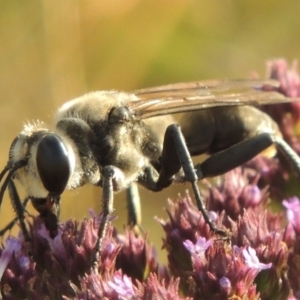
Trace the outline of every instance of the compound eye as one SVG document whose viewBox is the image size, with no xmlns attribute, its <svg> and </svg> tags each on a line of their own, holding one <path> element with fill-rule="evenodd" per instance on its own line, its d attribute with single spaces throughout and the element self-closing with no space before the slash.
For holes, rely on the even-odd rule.
<svg viewBox="0 0 300 300">
<path fill-rule="evenodd" d="M 116 107 L 111 110 L 109 114 L 109 123 L 120 123 L 127 122 L 133 119 L 133 115 L 132 114 L 127 107 L 123 106 L 119 106 L 121 107 Z"/>
<path fill-rule="evenodd" d="M 44 186 L 51 194 L 56 195 L 60 195 L 64 190 L 66 186 L 70 176 L 70 166 L 67 149 L 60 139 L 56 135 L 52 134 L 46 134 L 39 142 L 37 148 L 36 162 L 39 175 Z"/>
</svg>

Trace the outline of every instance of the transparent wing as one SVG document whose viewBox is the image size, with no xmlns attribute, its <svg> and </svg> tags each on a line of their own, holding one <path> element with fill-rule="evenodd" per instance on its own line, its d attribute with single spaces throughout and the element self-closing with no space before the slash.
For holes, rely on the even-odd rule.
<svg viewBox="0 0 300 300">
<path fill-rule="evenodd" d="M 288 98 L 276 91 L 280 83 L 275 80 L 214 80 L 212 81 L 203 81 L 184 83 L 180 83 L 138 90 L 134 92 L 137 97 L 136 101 L 128 103 L 129 108 L 137 114 L 142 119 L 168 114 L 185 112 L 219 106 L 246 105 L 259 105 L 299 101 L 300 98 Z"/>
</svg>

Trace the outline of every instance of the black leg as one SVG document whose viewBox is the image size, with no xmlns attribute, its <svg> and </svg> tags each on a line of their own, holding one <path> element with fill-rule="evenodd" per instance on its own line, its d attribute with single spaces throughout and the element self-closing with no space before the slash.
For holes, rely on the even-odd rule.
<svg viewBox="0 0 300 300">
<path fill-rule="evenodd" d="M 296 152 L 280 137 L 275 137 L 267 133 L 263 133 L 243 141 L 235 145 L 220 152 L 214 154 L 200 164 L 196 165 L 197 174 L 200 179 L 217 176 L 225 173 L 245 163 L 259 154 L 264 150 L 275 143 L 278 149 L 282 152 L 297 175 L 300 179 L 300 159 Z"/>
<path fill-rule="evenodd" d="M 18 221 L 18 217 L 16 217 L 5 226 L 0 230 L 0 236 L 3 237 L 6 233 L 7 231 L 11 231 L 14 226 Z"/>
<path fill-rule="evenodd" d="M 278 149 L 285 157 L 289 163 L 293 170 L 296 174 L 299 179 L 300 179 L 300 159 L 298 155 L 290 146 L 290 145 L 285 142 L 282 138 L 278 137 L 277 136 L 274 140 L 274 142 L 276 145 Z"/>
<path fill-rule="evenodd" d="M 3 199 L 4 193 L 8 185 L 8 184 L 16 170 L 23 167 L 28 164 L 28 159 L 24 159 L 16 162 L 12 165 L 9 162 L 7 165 L 4 169 L 0 174 L 0 182 L 1 182 L 5 174 L 8 172 L 7 176 L 4 181 L 0 189 L 0 206 L 1 206 Z"/>
<path fill-rule="evenodd" d="M 199 180 L 204 178 L 217 176 L 225 173 L 239 166 L 253 158 L 274 143 L 274 138 L 269 134 L 263 133 L 243 141 L 230 147 L 220 152 L 216 153 L 212 155 L 202 163 L 195 166 Z"/>
<path fill-rule="evenodd" d="M 133 226 L 137 225 L 138 227 L 141 223 L 141 205 L 140 200 L 138 187 L 136 183 L 132 183 L 126 191 L 127 204 L 128 218 L 128 225 Z"/>
<path fill-rule="evenodd" d="M 180 128 L 178 125 L 170 125 L 167 129 L 165 134 L 162 157 L 161 160 L 161 170 L 155 185 L 155 179 L 152 171 L 149 167 L 147 171 L 147 180 L 142 183 L 148 188 L 155 191 L 159 191 L 168 186 L 174 181 L 176 175 L 182 167 L 184 174 L 185 180 L 190 182 L 192 186 L 197 205 L 210 229 L 216 233 L 223 236 L 228 237 L 228 233 L 217 228 L 211 219 L 202 200 L 197 183 L 198 177 L 193 163 Z"/>
<path fill-rule="evenodd" d="M 102 171 L 103 178 L 102 185 L 102 218 L 99 226 L 98 233 L 98 238 L 94 249 L 94 253 L 92 259 L 92 265 L 96 272 L 97 270 L 97 264 L 99 257 L 99 253 L 102 248 L 103 240 L 106 234 L 110 215 L 112 214 L 113 210 L 113 201 L 114 197 L 113 184 L 113 180 L 115 176 L 115 170 L 113 166 L 106 166 Z"/>
<path fill-rule="evenodd" d="M 194 166 L 179 126 L 172 125 L 167 128 L 164 141 L 164 146 L 161 161 L 162 168 L 157 180 L 157 175 L 151 166 L 146 171 L 146 180 L 140 181 L 141 184 L 154 191 L 158 191 L 168 186 L 174 181 L 178 182 L 185 181 L 191 182 L 197 205 L 211 229 L 217 233 L 223 235 L 227 233 L 220 230 L 213 224 L 201 199 L 201 196 L 196 181 L 200 180 L 204 178 L 217 176 L 225 173 L 239 166 L 253 158 L 269 147 L 275 144 L 279 150 L 283 153 L 300 179 L 300 158 L 288 144 L 279 137 L 275 137 L 268 133 L 263 133 L 243 141 L 228 148 L 220 152 L 213 154 L 201 164 Z M 180 170 L 182 166 L 184 177 L 174 177 Z"/>
<path fill-rule="evenodd" d="M 15 186 L 13 182 L 12 177 L 17 169 L 24 167 L 28 162 L 28 158 L 17 161 L 13 165 L 10 161 L 0 174 L 0 183 L 7 172 L 8 173 L 4 181 L 1 186 L 0 191 L 0 207 L 3 200 L 4 193 L 7 187 L 8 188 L 9 194 L 11 201 L 13 207 L 17 215 L 17 217 L 13 220 L 6 226 L 0 232 L 0 236 L 4 235 L 6 231 L 11 229 L 20 218 L 20 224 L 25 240 L 29 240 L 29 235 L 24 221 L 24 217 L 25 207 L 30 199 L 26 198 L 23 204 L 22 204 Z"/>
<path fill-rule="evenodd" d="M 16 216 L 13 220 L 8 223 L 5 227 L 0 230 L 0 237 L 3 237 L 6 233 L 7 231 L 11 231 L 15 224 L 18 222 L 19 218 L 17 217 Z M 30 200 L 30 198 L 27 198 L 23 201 L 22 206 L 23 204 L 23 209 L 25 210 L 27 205 Z"/>
<path fill-rule="evenodd" d="M 25 210 L 24 205 L 27 205 L 27 203 L 29 199 L 25 199 L 23 205 L 20 199 L 16 188 L 15 185 L 11 179 L 8 182 L 8 190 L 12 205 L 17 216 L 16 218 L 19 222 L 21 230 L 23 234 L 25 241 L 29 241 L 30 239 L 29 233 L 26 226 L 25 221 Z"/>
</svg>

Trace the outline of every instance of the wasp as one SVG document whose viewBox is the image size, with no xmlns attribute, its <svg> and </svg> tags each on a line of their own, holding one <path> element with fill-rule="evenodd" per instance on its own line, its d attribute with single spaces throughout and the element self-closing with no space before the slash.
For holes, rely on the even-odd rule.
<svg viewBox="0 0 300 300">
<path fill-rule="evenodd" d="M 95 259 L 101 248 L 102 243 L 113 208 L 114 193 L 126 190 L 132 191 L 133 187 L 137 183 L 154 192 L 158 192 L 175 182 L 190 182 L 197 205 L 211 230 L 217 234 L 228 236 L 228 233 L 218 228 L 210 218 L 201 197 L 197 183 L 201 179 L 222 174 L 246 162 L 270 146 L 275 145 L 284 154 L 300 177 L 300 161 L 298 156 L 283 139 L 276 123 L 267 115 L 253 106 L 300 100 L 288 98 L 276 91 L 279 82 L 268 80 L 215 80 L 173 84 L 139 90 L 130 93 L 114 91 L 104 91 L 92 92 L 65 103 L 58 111 L 54 118 L 54 126 L 48 126 L 42 122 L 27 124 L 11 144 L 8 163 L 0 175 L 3 181 L 0 191 L 0 205 L 7 188 L 25 239 L 30 239 L 24 220 L 25 205 L 21 203 L 15 184 L 15 180 L 19 181 L 26 191 L 26 201 L 30 200 L 53 237 L 57 234 L 59 216 L 60 198 L 64 190 L 74 189 L 89 183 L 102 188 L 102 217 L 98 233 L 98 240 L 95 247 Z M 137 221 L 135 195 L 129 192 L 130 223 L 134 225 Z M 211 155 L 204 162 L 195 165 L 190 157 L 205 153 Z M 180 122 L 175 121 L 174 116 L 178 113 L 184 113 Z"/>
</svg>

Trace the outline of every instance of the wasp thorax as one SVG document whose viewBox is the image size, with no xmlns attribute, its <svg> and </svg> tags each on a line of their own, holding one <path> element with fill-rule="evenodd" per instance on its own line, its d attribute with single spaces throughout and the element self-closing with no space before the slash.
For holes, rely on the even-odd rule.
<svg viewBox="0 0 300 300">
<path fill-rule="evenodd" d="M 67 149 L 60 138 L 54 134 L 47 134 L 40 140 L 37 146 L 36 161 L 37 169 L 42 182 L 44 187 L 48 190 L 50 194 L 56 195 L 60 195 L 65 189 L 69 179 L 71 171 L 70 168 L 70 163 Z"/>
<path fill-rule="evenodd" d="M 133 117 L 131 113 L 128 109 L 127 107 L 121 106 L 120 107 L 116 107 L 112 109 L 109 115 L 109 123 L 120 123 L 127 122 L 133 119 Z"/>
</svg>

